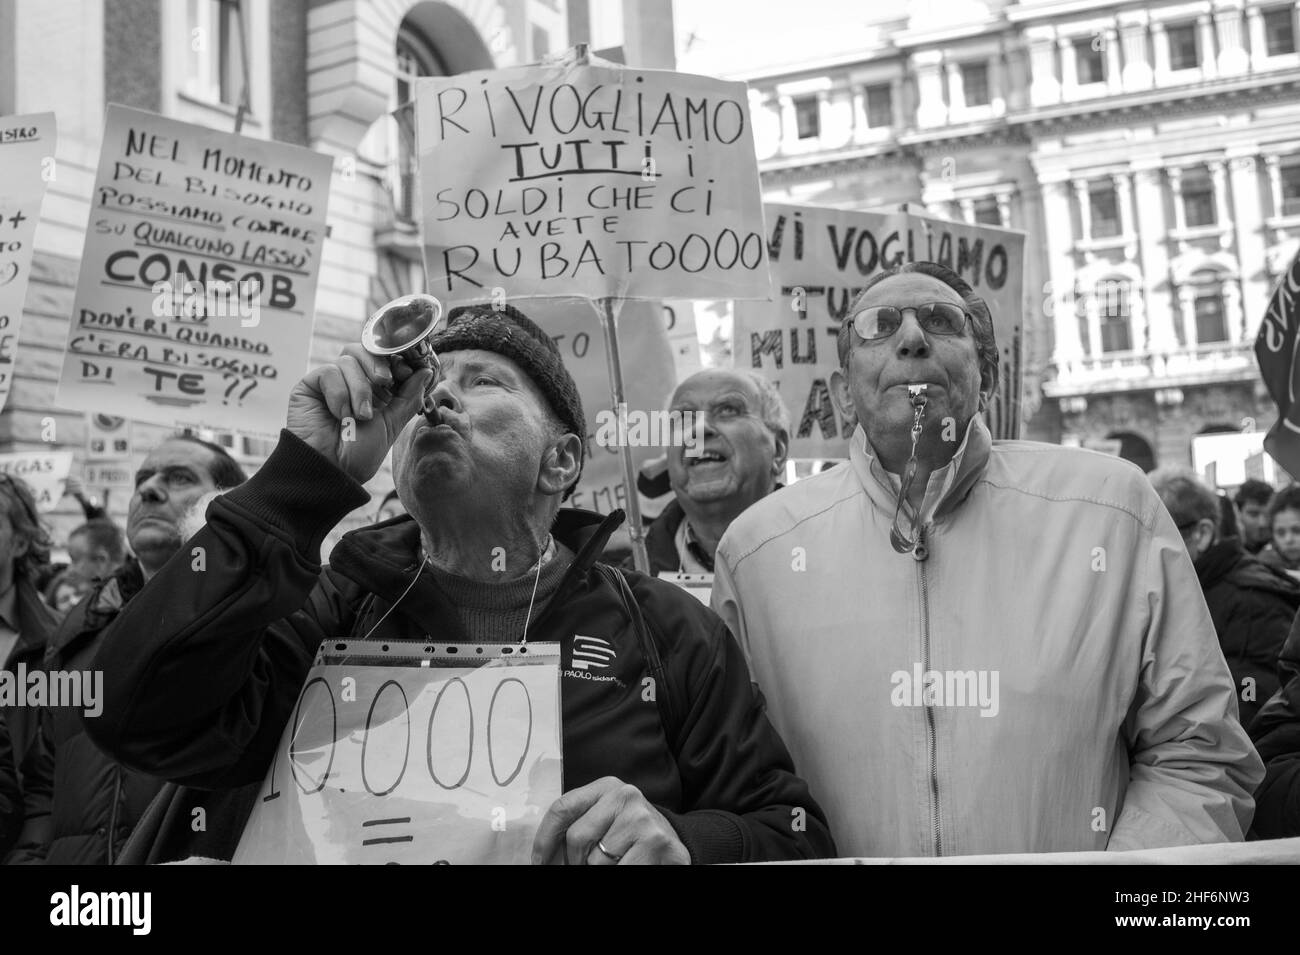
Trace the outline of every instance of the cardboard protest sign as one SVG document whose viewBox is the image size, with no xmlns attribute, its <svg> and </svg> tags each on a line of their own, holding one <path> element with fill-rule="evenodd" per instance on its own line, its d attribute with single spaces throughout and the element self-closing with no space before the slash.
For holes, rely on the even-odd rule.
<svg viewBox="0 0 1300 955">
<path fill-rule="evenodd" d="M 0 472 L 24 481 L 32 491 L 38 511 L 47 512 L 55 509 L 64 493 L 65 485 L 73 460 L 73 453 L 69 451 L 34 451 L 0 454 Z"/>
<path fill-rule="evenodd" d="M 132 423 L 125 418 L 99 413 L 86 415 L 86 461 L 127 461 L 133 457 Z"/>
<path fill-rule="evenodd" d="M 602 327 L 592 303 L 582 299 L 557 300 L 551 299 L 514 303 L 557 341 L 565 365 L 580 390 L 588 432 L 585 443 L 586 458 L 580 483 L 567 505 L 607 513 L 629 505 L 620 442 L 628 438 L 636 467 L 664 452 L 662 429 L 621 430 L 611 405 L 611 392 Z M 618 335 L 623 358 L 626 412 L 632 423 L 658 421 L 675 384 L 673 360 L 659 303 L 625 302 L 618 318 Z"/>
<path fill-rule="evenodd" d="M 1300 364 L 1296 360 L 1300 339 L 1297 335 L 1297 323 L 1300 319 L 1300 252 L 1275 286 L 1259 330 L 1254 349 L 1263 380 L 1278 409 L 1278 419 L 1265 437 L 1264 448 L 1294 479 L 1300 474 L 1300 388 Z"/>
<path fill-rule="evenodd" d="M 58 397 L 59 405 L 165 424 L 238 430 L 274 435 L 282 424 L 289 391 L 307 369 L 332 159 L 300 147 L 239 136 L 119 106 L 109 107 Z"/>
<path fill-rule="evenodd" d="M 957 271 L 990 306 L 1002 363 L 1002 387 L 985 415 L 996 438 L 1018 435 L 1019 356 L 1022 300 L 1024 234 L 1014 231 L 942 220 L 910 213 L 884 213 L 768 203 L 766 210 L 776 301 L 769 303 L 737 302 L 734 346 L 736 367 L 760 369 L 777 384 L 790 411 L 793 428 L 790 456 L 812 458 L 846 457 L 854 425 L 836 410 L 829 390 L 830 374 L 839 366 L 836 341 L 842 319 L 866 280 L 876 273 L 910 261 L 933 261 Z"/>
<path fill-rule="evenodd" d="M 538 822 L 562 790 L 558 644 L 450 648 L 414 646 L 409 652 L 385 644 L 386 659 L 356 656 L 362 644 L 350 643 L 343 655 L 319 657 L 308 676 L 232 860 L 236 864 L 452 864 L 529 863 Z"/>
<path fill-rule="evenodd" d="M 770 298 L 758 176 L 745 84 L 665 71 L 631 69 L 571 52 L 562 59 L 531 66 L 417 80 L 416 110 L 425 259 L 429 292 L 451 303 L 492 300 L 495 288 L 508 297 L 580 296 L 590 298 Z"/>
<path fill-rule="evenodd" d="M 56 124 L 53 112 L 0 118 L 0 409 L 4 408 L 12 383 L 19 331 L 32 260 L 36 228 L 55 154 Z"/>
</svg>

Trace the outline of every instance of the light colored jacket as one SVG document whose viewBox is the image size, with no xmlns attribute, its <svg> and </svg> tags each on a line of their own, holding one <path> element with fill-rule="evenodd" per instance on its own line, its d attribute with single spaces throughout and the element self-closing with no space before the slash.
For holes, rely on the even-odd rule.
<svg viewBox="0 0 1300 955">
<path fill-rule="evenodd" d="M 1238 721 L 1236 696 L 1191 560 L 1171 519 L 1139 468 L 1114 456 L 1032 442 L 994 442 L 977 416 L 950 464 L 931 474 L 922 507 L 925 560 L 895 552 L 888 541 L 899 482 L 877 462 L 859 426 L 851 443 L 851 461 L 767 496 L 735 520 L 719 544 L 712 601 L 742 644 L 778 730 L 827 816 L 840 852 L 856 856 L 921 856 L 1143 848 L 1243 840 L 1263 766 Z"/>
</svg>

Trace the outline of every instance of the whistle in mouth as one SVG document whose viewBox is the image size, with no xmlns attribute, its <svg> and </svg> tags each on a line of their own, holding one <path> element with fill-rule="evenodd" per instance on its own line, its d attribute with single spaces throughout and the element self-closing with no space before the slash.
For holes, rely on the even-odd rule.
<svg viewBox="0 0 1300 955">
<path fill-rule="evenodd" d="M 925 402 L 928 386 L 925 382 L 917 384 L 909 384 L 907 388 L 909 400 L 914 406 Z"/>
</svg>

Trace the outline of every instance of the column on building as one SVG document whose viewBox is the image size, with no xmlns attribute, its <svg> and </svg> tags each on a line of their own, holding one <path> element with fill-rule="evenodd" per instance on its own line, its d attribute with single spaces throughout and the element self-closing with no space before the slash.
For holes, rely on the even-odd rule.
<svg viewBox="0 0 1300 955">
<path fill-rule="evenodd" d="M 1154 53 L 1154 77 L 1157 83 L 1166 82 L 1170 67 L 1170 62 L 1168 42 L 1164 23 L 1155 20 L 1150 26 L 1152 46 Z"/>
<path fill-rule="evenodd" d="M 1228 249 L 1232 243 L 1231 215 L 1228 201 L 1226 169 L 1224 160 L 1216 159 L 1207 163 L 1213 189 L 1216 215 L 1216 221 L 1219 227 L 1223 229 L 1220 239 L 1221 248 Z"/>
<path fill-rule="evenodd" d="M 1074 179 L 1072 183 L 1079 210 L 1079 217 L 1081 225 L 1080 244 L 1085 246 L 1091 243 L 1092 239 L 1091 226 L 1091 209 L 1089 183 L 1084 179 Z"/>
<path fill-rule="evenodd" d="M 1142 294 L 1145 304 L 1144 311 L 1149 329 L 1149 338 L 1152 351 L 1158 354 L 1170 352 L 1177 348 L 1174 310 L 1167 286 L 1161 287 L 1167 280 L 1169 273 L 1169 259 L 1165 237 L 1168 227 L 1165 217 L 1161 176 L 1159 167 L 1135 169 L 1134 178 L 1136 217 L 1136 230 L 1139 242 L 1139 261 L 1144 283 Z"/>
<path fill-rule="evenodd" d="M 918 99 L 916 122 L 920 128 L 930 128 L 946 124 L 948 120 L 948 109 L 945 97 L 942 70 L 942 53 L 937 50 L 924 50 L 912 55 L 912 63 L 917 85 Z"/>
<path fill-rule="evenodd" d="M 1270 190 L 1271 205 L 1268 218 L 1279 217 L 1283 214 L 1283 198 L 1281 176 L 1281 168 L 1280 155 L 1268 155 L 1265 159 Z"/>
<path fill-rule="evenodd" d="M 1218 76 L 1215 54 L 1215 33 L 1213 21 L 1209 14 L 1201 14 L 1196 20 L 1199 35 L 1200 57 L 1200 66 L 1203 78 L 1210 79 Z"/>
<path fill-rule="evenodd" d="M 1229 185 L 1235 225 L 1243 311 L 1243 341 L 1253 341 L 1271 289 L 1263 264 L 1266 260 L 1266 245 L 1263 225 L 1265 216 L 1260 200 L 1259 183 L 1260 165 L 1254 156 L 1238 156 L 1229 163 Z"/>
<path fill-rule="evenodd" d="M 1258 6 L 1252 6 L 1246 9 L 1247 30 L 1249 41 L 1251 66 L 1252 70 L 1259 70 L 1263 68 L 1267 52 L 1265 32 L 1262 11 Z"/>
<path fill-rule="evenodd" d="M 1123 92 L 1122 68 L 1120 44 L 1117 29 L 1108 26 L 1102 33 L 1103 51 L 1106 62 L 1106 81 L 1108 92 L 1113 95 Z"/>
<path fill-rule="evenodd" d="M 1120 220 L 1120 235 L 1126 242 L 1124 253 L 1126 260 L 1137 264 L 1137 243 L 1132 192 L 1132 175 L 1126 172 L 1116 174 L 1111 177 L 1115 189 Z M 1131 323 L 1133 347 L 1140 350 L 1146 332 L 1146 318 L 1141 288 L 1129 287 L 1129 303 L 1131 310 Z"/>
<path fill-rule="evenodd" d="M 1077 98 L 1078 79 L 1076 58 L 1073 44 L 1074 40 L 1068 37 L 1058 37 L 1057 44 L 1061 67 L 1062 98 L 1067 101 Z"/>
<path fill-rule="evenodd" d="M 1174 229 L 1181 234 L 1186 230 L 1186 220 L 1181 189 L 1182 169 L 1178 167 L 1171 167 L 1166 170 L 1172 198 L 1174 214 Z"/>
<path fill-rule="evenodd" d="M 1011 213 L 1010 209 L 1011 199 L 1011 193 L 1008 191 L 1001 191 L 996 194 L 996 199 L 1000 225 L 1004 228 L 1009 228 L 1011 225 Z"/>
<path fill-rule="evenodd" d="M 946 81 L 947 97 L 950 114 L 955 110 L 960 110 L 963 114 L 967 107 L 965 100 L 963 77 L 961 73 L 960 64 L 955 61 L 947 61 L 944 65 Z"/>
<path fill-rule="evenodd" d="M 1146 11 L 1124 11 L 1119 14 L 1120 31 L 1124 64 L 1122 77 L 1123 89 L 1128 92 L 1149 89 L 1152 83 L 1152 68 L 1148 58 L 1147 31 L 1148 17 Z"/>
<path fill-rule="evenodd" d="M 1075 309 L 1074 285 L 1070 201 L 1067 183 L 1063 181 L 1041 183 L 1043 221 L 1053 225 L 1045 230 L 1050 288 L 1050 296 L 1045 296 L 1051 303 L 1055 334 L 1055 351 L 1052 361 L 1063 369 L 1078 364 L 1083 357 L 1083 346 L 1078 333 L 1078 321 Z"/>
<path fill-rule="evenodd" d="M 787 94 L 778 94 L 777 99 L 780 106 L 781 128 L 781 152 L 786 152 L 798 143 L 798 126 L 796 109 L 793 97 Z"/>
<path fill-rule="evenodd" d="M 957 201 L 961 212 L 962 218 L 967 224 L 975 225 L 975 204 L 973 198 L 963 198 Z"/>
<path fill-rule="evenodd" d="M 1242 12 L 1240 8 L 1229 7 L 1215 12 L 1214 20 L 1218 42 L 1218 53 L 1217 68 L 1220 76 L 1236 75 L 1247 71 L 1249 64 L 1249 58 L 1243 45 Z"/>
<path fill-rule="evenodd" d="M 1057 77 L 1056 48 L 1054 30 L 1050 27 L 1036 27 L 1025 30 L 1025 40 L 1029 49 L 1030 65 L 1030 101 L 1033 106 L 1049 106 L 1059 103 L 1061 99 L 1061 87 Z"/>
</svg>

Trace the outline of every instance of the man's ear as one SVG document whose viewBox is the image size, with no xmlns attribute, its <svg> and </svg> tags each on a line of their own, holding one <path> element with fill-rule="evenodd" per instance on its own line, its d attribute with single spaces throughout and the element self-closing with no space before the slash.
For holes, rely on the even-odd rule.
<svg viewBox="0 0 1300 955">
<path fill-rule="evenodd" d="M 576 434 L 566 433 L 555 440 L 544 456 L 538 478 L 538 487 L 543 493 L 561 495 L 575 480 L 581 468 L 582 458 L 582 442 Z"/>
<path fill-rule="evenodd" d="M 857 426 L 856 411 L 849 386 L 848 378 L 841 369 L 837 368 L 832 373 L 830 380 L 830 391 L 832 400 L 840 414 L 847 422 L 851 428 Z"/>
<path fill-rule="evenodd" d="M 775 444 L 775 452 L 773 462 L 774 473 L 778 478 L 784 472 L 789 451 L 789 435 L 784 429 L 774 432 Z"/>
</svg>

